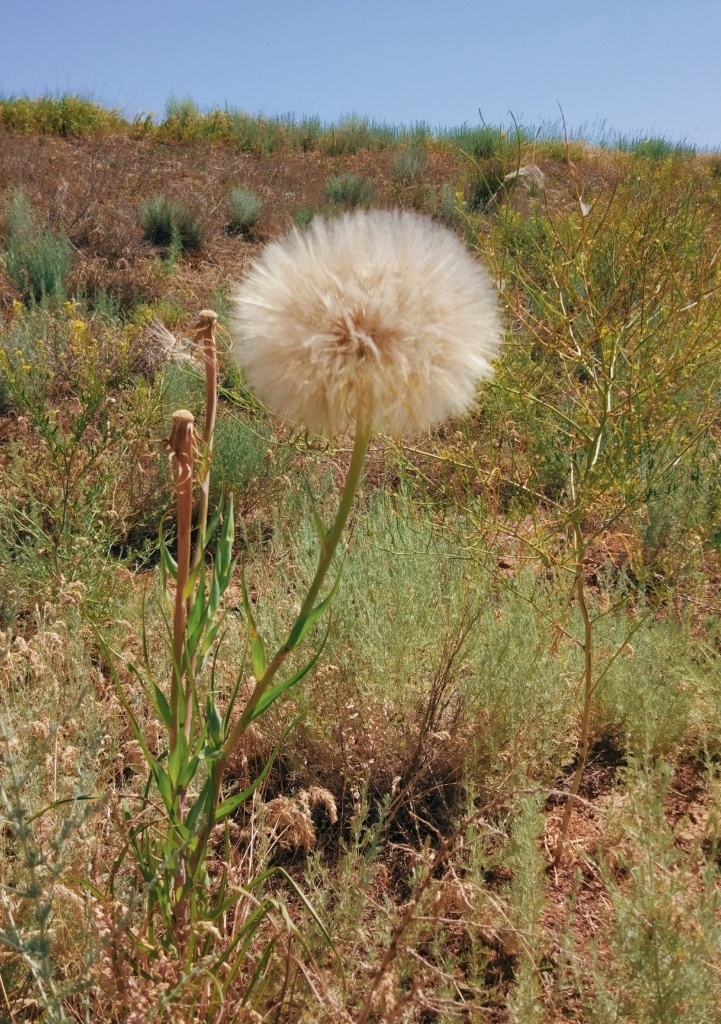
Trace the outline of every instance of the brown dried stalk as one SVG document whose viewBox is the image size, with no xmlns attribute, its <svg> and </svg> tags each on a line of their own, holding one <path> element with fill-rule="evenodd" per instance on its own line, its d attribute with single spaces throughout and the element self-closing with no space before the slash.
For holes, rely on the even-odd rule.
<svg viewBox="0 0 721 1024">
<path fill-rule="evenodd" d="M 186 601 L 183 595 L 188 581 L 190 566 L 190 545 L 192 514 L 192 496 L 195 428 L 193 415 L 187 410 L 181 409 L 173 412 L 171 433 L 168 443 L 175 468 L 175 484 L 177 504 L 178 551 L 177 564 L 177 579 L 173 625 L 173 672 L 171 688 L 171 703 L 172 724 L 169 732 L 170 752 L 174 749 L 177 742 L 179 726 L 179 702 L 182 685 L 182 667 L 185 641 Z"/>
</svg>

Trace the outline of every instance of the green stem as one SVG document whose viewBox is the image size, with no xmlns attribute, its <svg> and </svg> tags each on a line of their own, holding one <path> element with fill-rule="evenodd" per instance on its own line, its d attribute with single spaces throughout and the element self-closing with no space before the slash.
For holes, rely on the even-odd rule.
<svg viewBox="0 0 721 1024">
<path fill-rule="evenodd" d="M 300 620 L 312 610 L 330 567 L 349 515 L 360 481 L 371 434 L 371 421 L 365 410 L 359 410 L 353 451 L 340 502 L 333 525 L 322 547 L 320 561 L 313 580 L 296 621 Z M 249 724 L 254 710 L 275 675 L 291 652 L 290 635 L 285 644 L 278 650 L 262 677 L 256 684 L 241 716 L 224 744 L 222 757 L 218 762 L 217 788 L 219 793 L 222 776 L 222 766 L 231 755 L 238 740 Z"/>
</svg>

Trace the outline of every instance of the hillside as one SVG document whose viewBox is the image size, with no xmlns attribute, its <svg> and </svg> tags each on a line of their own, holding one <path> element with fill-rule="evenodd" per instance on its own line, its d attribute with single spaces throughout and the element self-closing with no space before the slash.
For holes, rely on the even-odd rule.
<svg viewBox="0 0 721 1024">
<path fill-rule="evenodd" d="M 721 158 L 648 138 L 601 146 L 528 130 L 395 128 L 351 119 L 334 127 L 171 105 L 164 121 L 134 120 L 70 97 L 65 100 L 0 100 L 0 472 L 0 627 L 5 631 L 0 664 L 0 1009 L 8 1021 L 417 1022 L 708 1022 L 721 1020 L 721 888 L 718 821 L 721 808 L 721 501 L 718 405 L 721 392 Z M 413 210 L 454 232 L 489 270 L 499 290 L 506 337 L 495 371 L 467 416 L 400 440 L 373 435 L 339 556 L 326 550 L 345 480 L 354 472 L 352 436 L 326 440 L 280 422 L 249 389 L 231 354 L 231 291 L 269 242 L 322 217 L 371 207 Z M 199 339 L 210 339 L 209 307 L 218 313 L 218 410 L 211 462 L 206 442 L 196 442 L 193 524 L 202 521 L 199 484 L 208 472 L 210 513 L 220 509 L 203 579 L 188 591 L 188 609 L 204 602 L 209 658 L 181 649 L 197 730 L 183 747 L 172 726 L 175 585 L 186 529 L 176 524 L 179 442 L 168 444 L 173 410 L 186 408 L 204 425 L 207 390 Z M 223 744 L 266 669 L 266 647 L 303 677 L 248 724 L 229 756 Z M 290 647 L 320 552 L 341 579 L 328 607 Z M 221 819 L 207 817 L 215 762 L 222 764 Z"/>
</svg>

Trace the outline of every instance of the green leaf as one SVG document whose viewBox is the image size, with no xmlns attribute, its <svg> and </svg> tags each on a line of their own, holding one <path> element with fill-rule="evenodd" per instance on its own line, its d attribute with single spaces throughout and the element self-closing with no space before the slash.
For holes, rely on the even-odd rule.
<svg viewBox="0 0 721 1024">
<path fill-rule="evenodd" d="M 224 717 L 223 726 L 225 735 L 227 735 L 230 727 L 230 723 L 232 716 L 235 704 L 243 676 L 247 658 L 247 652 L 244 652 L 242 661 L 235 683 Z"/>
<path fill-rule="evenodd" d="M 259 906 L 254 909 L 230 944 L 219 958 L 215 966 L 216 971 L 223 963 L 227 962 L 238 946 L 242 941 L 242 947 L 234 958 L 233 966 L 224 980 L 222 992 L 224 998 L 237 972 L 243 961 L 246 952 L 254 936 L 264 919 L 272 908 L 273 904 L 270 900 L 264 900 Z M 267 945 L 260 959 L 264 966 L 268 958 L 277 941 L 277 936 L 273 936 Z"/>
<path fill-rule="evenodd" d="M 135 737 L 141 748 L 155 779 L 157 787 L 170 815 L 176 819 L 173 796 L 169 777 L 149 751 L 142 732 L 132 712 L 117 674 L 110 650 L 95 626 L 93 626 L 93 631 L 110 671 L 119 696 L 128 716 Z"/>
<path fill-rule="evenodd" d="M 266 670 L 266 656 L 263 641 L 257 630 L 248 598 L 244 569 L 241 574 L 243 605 L 246 619 L 251 650 L 251 655 L 254 672 L 257 682 L 262 679 Z"/>
<path fill-rule="evenodd" d="M 150 676 L 150 682 L 152 690 L 148 689 L 146 682 L 135 666 L 130 662 L 126 662 L 126 667 L 137 679 L 146 697 L 158 716 L 168 728 L 172 725 L 172 716 L 165 696 Z"/>
<path fill-rule="evenodd" d="M 209 650 L 213 643 L 217 634 L 223 625 L 226 617 L 225 613 L 220 620 L 210 629 L 203 640 L 199 653 L 200 658 L 203 659 Z"/>
<path fill-rule="evenodd" d="M 318 650 L 308 663 L 304 666 L 290 678 L 268 689 L 260 698 L 250 718 L 250 723 L 261 715 L 280 697 L 303 678 L 316 664 L 328 639 L 329 631 L 327 631 Z"/>
<path fill-rule="evenodd" d="M 214 572 L 211 580 L 208 598 L 209 618 L 212 622 L 218 609 L 221 595 L 219 580 L 216 572 Z"/>
<path fill-rule="evenodd" d="M 216 509 L 207 525 L 205 533 L 204 542 L 205 549 L 208 547 L 214 535 L 218 525 L 224 504 L 222 493 L 220 500 Z M 232 507 L 232 497 L 231 499 L 231 509 Z"/>
<path fill-rule="evenodd" d="M 208 729 L 208 734 L 213 743 L 217 746 L 222 743 L 223 739 L 222 730 L 222 719 L 218 710 L 213 692 L 209 692 L 206 699 L 206 718 Z"/>
<path fill-rule="evenodd" d="M 163 721 L 167 728 L 172 727 L 172 713 L 166 698 L 164 694 L 153 680 L 152 682 L 157 703 L 157 709 Z"/>
<path fill-rule="evenodd" d="M 313 520 L 317 535 L 321 545 L 324 549 L 327 542 L 327 532 L 317 510 L 313 493 L 307 479 L 304 478 L 303 483 L 310 500 Z"/>
<path fill-rule="evenodd" d="M 179 780 L 179 788 L 186 789 L 194 777 L 201 759 L 197 756 L 189 761 L 180 775 Z"/>
<path fill-rule="evenodd" d="M 245 790 L 223 801 L 216 810 L 214 817 L 215 824 L 232 812 L 252 795 L 268 774 L 284 740 L 290 730 L 296 724 L 297 718 L 285 730 L 261 772 L 251 785 Z"/>
<path fill-rule="evenodd" d="M 271 869 L 276 873 L 281 875 L 294 891 L 298 897 L 304 904 L 314 919 L 330 948 L 335 955 L 340 970 L 344 1002 L 346 993 L 345 982 L 345 977 L 341 958 L 338 952 L 330 934 L 321 920 L 312 904 L 291 876 L 281 867 Z"/>
<path fill-rule="evenodd" d="M 232 549 L 234 538 L 234 526 L 233 503 L 231 496 L 221 535 L 217 546 L 216 559 L 219 580 L 224 582 L 222 589 L 226 588 L 234 563 L 232 557 Z"/>
<path fill-rule="evenodd" d="M 192 832 L 195 830 L 202 811 L 211 794 L 212 786 L 212 779 L 209 775 L 200 794 L 191 808 L 186 819 L 186 827 Z"/>
<path fill-rule="evenodd" d="M 92 794 L 73 796 L 55 801 L 33 815 L 24 819 L 27 825 L 38 819 L 47 812 L 68 803 L 96 800 L 101 801 L 107 798 L 107 793 L 99 793 L 97 794 Z"/>
<path fill-rule="evenodd" d="M 177 563 L 170 553 L 166 545 L 162 530 L 163 526 L 162 521 L 159 530 L 159 541 L 160 559 L 161 577 L 163 584 L 163 589 L 166 590 L 166 581 L 168 575 L 177 582 Z"/>
<path fill-rule="evenodd" d="M 189 637 L 202 628 L 206 617 L 207 607 L 205 599 L 204 587 L 201 587 L 196 593 L 189 612 L 186 624 L 186 634 Z"/>
<path fill-rule="evenodd" d="M 170 754 L 168 764 L 168 774 L 173 785 L 177 788 L 181 772 L 185 766 L 187 754 L 187 745 L 184 732 L 181 728 L 178 734 L 177 742 Z"/>
<path fill-rule="evenodd" d="M 333 587 L 327 597 L 317 606 L 305 615 L 298 618 L 292 629 L 285 646 L 287 650 L 293 650 L 300 644 L 307 634 L 310 629 L 322 614 L 333 598 L 341 581 L 342 565 Z"/>
</svg>

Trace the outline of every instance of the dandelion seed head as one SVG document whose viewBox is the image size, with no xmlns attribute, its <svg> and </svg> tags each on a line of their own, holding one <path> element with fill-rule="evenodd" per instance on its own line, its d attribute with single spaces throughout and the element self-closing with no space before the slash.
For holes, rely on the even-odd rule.
<svg viewBox="0 0 721 1024">
<path fill-rule="evenodd" d="M 355 211 L 335 220 L 316 219 L 305 232 L 294 228 L 284 239 L 269 245 L 236 291 L 233 330 L 236 357 L 256 394 L 277 414 L 312 431 L 332 436 L 354 427 L 358 413 L 371 418 L 375 430 L 399 437 L 426 428 L 465 411 L 473 400 L 478 380 L 491 374 L 491 362 L 501 343 L 501 329 L 496 292 L 489 276 L 452 232 L 431 220 L 407 212 Z"/>
</svg>

